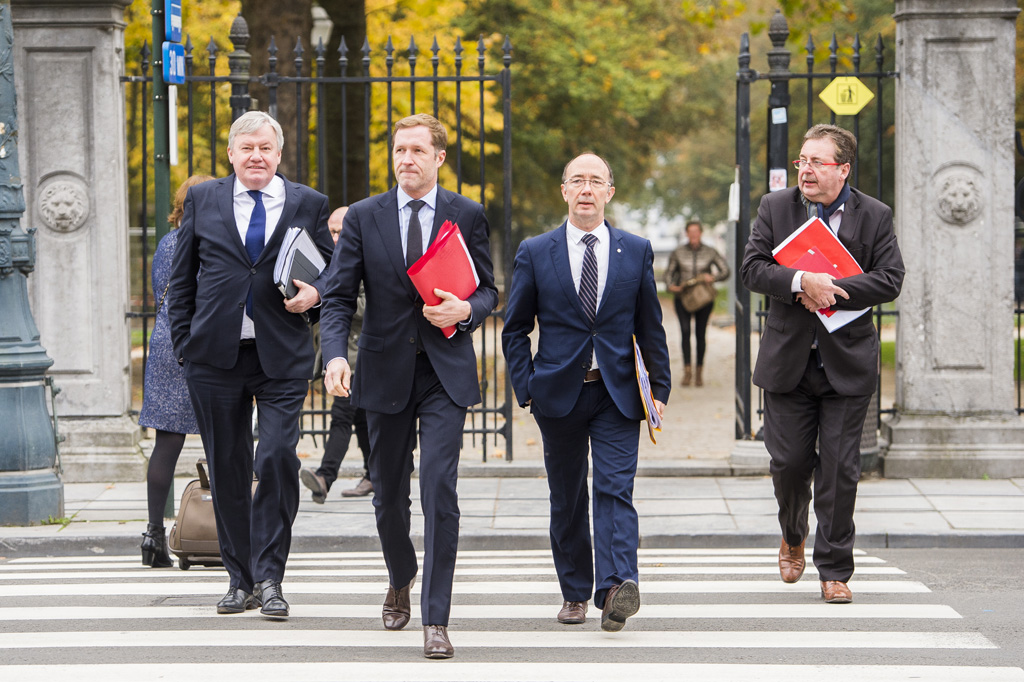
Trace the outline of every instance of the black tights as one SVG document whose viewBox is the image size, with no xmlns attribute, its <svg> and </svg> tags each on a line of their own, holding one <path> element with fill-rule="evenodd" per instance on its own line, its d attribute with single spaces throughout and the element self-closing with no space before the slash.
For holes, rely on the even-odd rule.
<svg viewBox="0 0 1024 682">
<path fill-rule="evenodd" d="M 706 347 L 706 330 L 708 321 L 714 305 L 713 301 L 704 307 L 692 313 L 685 310 L 680 297 L 674 299 L 676 313 L 679 320 L 681 330 L 684 365 L 691 365 L 690 330 L 690 319 L 692 315 L 695 319 L 696 353 L 696 362 L 697 366 L 703 366 Z"/>
<path fill-rule="evenodd" d="M 185 434 L 156 430 L 155 443 L 149 462 L 147 476 L 147 488 L 149 523 L 160 526 L 164 526 L 164 512 L 168 496 L 172 483 L 176 464 L 185 440 Z"/>
</svg>

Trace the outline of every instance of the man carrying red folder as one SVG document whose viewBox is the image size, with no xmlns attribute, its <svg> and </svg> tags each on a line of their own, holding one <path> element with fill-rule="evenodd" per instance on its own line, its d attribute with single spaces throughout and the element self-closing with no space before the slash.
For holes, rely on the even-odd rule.
<svg viewBox="0 0 1024 682">
<path fill-rule="evenodd" d="M 424 655 L 429 658 L 449 658 L 455 653 L 447 633 L 460 518 L 456 488 L 459 458 L 467 408 L 481 401 L 472 331 L 484 321 L 497 303 L 490 256 L 488 224 L 481 205 L 437 185 L 438 171 L 446 156 L 447 131 L 433 116 L 418 114 L 398 120 L 393 129 L 393 158 L 398 187 L 353 204 L 344 220 L 344 228 L 332 258 L 321 317 L 321 329 L 326 389 L 336 396 L 352 395 L 353 405 L 365 409 L 371 445 L 369 467 L 378 530 L 389 578 L 382 614 L 385 629 L 401 630 L 410 620 L 410 592 L 418 570 L 416 552 L 410 537 L 410 479 L 419 423 L 419 476 L 425 547 L 422 578 L 421 617 L 424 628 Z M 433 293 L 441 302 L 426 306 L 407 271 L 427 252 L 447 220 L 456 228 L 480 283 L 465 296 L 435 287 Z M 347 360 L 347 340 L 361 282 L 365 285 L 365 309 L 359 345 L 359 369 L 353 376 Z M 450 339 L 441 329 L 455 327 Z"/>
<path fill-rule="evenodd" d="M 856 139 L 850 132 L 832 125 L 816 125 L 805 133 L 799 159 L 794 162 L 798 172 L 798 186 L 763 196 L 739 272 L 749 290 L 769 296 L 770 306 L 753 376 L 754 383 L 765 390 L 764 440 L 768 449 L 782 535 L 778 566 L 783 582 L 798 582 L 805 568 L 804 554 L 812 482 L 817 525 L 813 558 L 819 574 L 822 597 L 829 603 L 849 603 L 853 596 L 847 584 L 854 571 L 854 508 L 860 469 L 860 440 L 869 402 L 877 384 L 879 341 L 870 315 L 861 315 L 830 333 L 815 312 L 833 307 L 841 311 L 861 311 L 897 298 L 905 273 L 888 206 L 849 186 L 847 179 L 856 156 Z M 812 217 L 820 217 L 854 259 L 862 273 L 844 277 L 783 266 L 772 253 Z"/>
</svg>

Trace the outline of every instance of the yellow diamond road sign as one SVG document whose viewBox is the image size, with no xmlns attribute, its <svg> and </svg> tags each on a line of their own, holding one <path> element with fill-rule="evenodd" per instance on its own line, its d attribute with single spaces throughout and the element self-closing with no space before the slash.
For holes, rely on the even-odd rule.
<svg viewBox="0 0 1024 682">
<path fill-rule="evenodd" d="M 849 76 L 836 77 L 819 95 L 820 99 L 834 112 L 838 115 L 855 115 L 874 98 L 874 93 L 862 82 L 858 78 Z"/>
</svg>

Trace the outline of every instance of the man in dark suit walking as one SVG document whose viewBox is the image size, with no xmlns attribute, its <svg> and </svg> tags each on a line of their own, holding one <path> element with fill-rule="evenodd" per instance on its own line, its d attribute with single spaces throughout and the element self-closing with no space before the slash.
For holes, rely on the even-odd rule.
<svg viewBox="0 0 1024 682">
<path fill-rule="evenodd" d="M 300 292 L 286 300 L 273 282 L 274 265 L 287 227 L 305 227 L 326 260 L 330 260 L 333 244 L 327 227 L 328 203 L 326 196 L 277 174 L 283 142 L 281 127 L 264 112 L 248 112 L 232 123 L 227 152 L 235 174 L 191 188 L 186 198 L 168 294 L 172 341 L 176 355 L 183 364 L 208 463 L 221 554 L 231 582 L 227 593 L 217 606 L 218 613 L 238 613 L 259 606 L 268 618 L 286 618 L 290 610 L 280 587 L 291 542 L 291 529 L 299 504 L 297 443 L 299 436 L 299 414 L 313 372 L 314 348 L 305 313 L 319 303 L 327 273 L 311 284 L 296 281 Z M 252 415 L 255 397 L 260 441 L 254 452 Z M 260 482 L 254 494 L 251 489 L 254 470 Z"/>
<path fill-rule="evenodd" d="M 868 312 L 830 334 L 813 312 L 824 307 L 858 311 L 894 300 L 899 295 L 905 273 L 889 207 L 849 186 L 846 181 L 856 156 L 856 139 L 850 132 L 832 125 L 816 125 L 806 132 L 797 162 L 798 187 L 764 195 L 746 248 L 740 272 L 745 287 L 770 297 L 771 302 L 752 380 L 765 391 L 764 440 L 768 450 L 782 533 L 779 561 L 781 579 L 790 584 L 800 579 L 805 567 L 804 546 L 807 535 L 812 477 L 817 525 L 813 557 L 820 576 L 822 597 L 829 603 L 849 603 L 853 596 L 847 584 L 854 570 L 854 507 L 860 471 L 860 439 L 870 398 L 878 382 L 879 338 Z M 819 216 L 845 245 L 864 273 L 843 278 L 784 267 L 776 262 L 771 252 L 809 218 Z"/>
<path fill-rule="evenodd" d="M 481 401 L 472 331 L 483 322 L 497 303 L 490 254 L 488 224 L 481 205 L 437 185 L 438 170 L 446 158 L 447 131 L 432 115 L 416 114 L 396 122 L 393 132 L 393 158 L 398 187 L 351 205 L 331 266 L 321 323 L 326 389 L 338 397 L 350 394 L 355 405 L 366 410 L 371 446 L 369 465 L 378 531 L 390 579 L 381 617 L 387 630 L 400 630 L 410 619 L 410 593 L 417 571 L 417 559 L 410 535 L 410 482 L 419 421 L 419 475 L 425 546 L 421 603 L 425 657 L 448 658 L 455 653 L 447 633 L 459 529 L 459 512 L 456 485 L 466 408 Z M 458 225 L 480 280 L 477 290 L 464 301 L 445 291 L 435 290 L 443 303 L 425 307 L 407 274 L 407 268 L 424 253 L 446 219 Z M 359 346 L 359 372 L 351 373 L 346 344 L 361 282 L 365 284 L 365 309 Z M 440 328 L 457 325 L 455 334 L 447 339 Z"/>
<path fill-rule="evenodd" d="M 612 170 L 601 157 L 588 153 L 571 160 L 564 169 L 561 190 L 569 210 L 568 221 L 559 228 L 519 244 L 501 339 L 508 370 L 520 406 L 529 405 L 541 431 L 550 493 L 550 539 L 563 599 L 558 621 L 565 624 L 584 623 L 590 594 L 602 612 L 602 630 L 619 631 L 640 606 L 636 549 L 639 543 L 638 517 L 632 501 L 633 485 L 637 465 L 640 423 L 645 417 L 634 366 L 633 334 L 640 347 L 649 372 L 655 407 L 660 415 L 670 392 L 669 358 L 653 269 L 653 251 L 649 241 L 612 228 L 605 220 L 604 208 L 614 193 Z M 588 449 L 593 458 L 593 550 L 588 505 Z M 540 328 L 538 351 L 533 355 L 530 335 L 536 323 Z"/>
</svg>

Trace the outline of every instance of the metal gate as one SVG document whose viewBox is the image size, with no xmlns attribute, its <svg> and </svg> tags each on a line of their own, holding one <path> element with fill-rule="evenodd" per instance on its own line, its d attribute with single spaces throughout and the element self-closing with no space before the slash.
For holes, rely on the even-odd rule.
<svg viewBox="0 0 1024 682">
<path fill-rule="evenodd" d="M 768 34 L 773 48 L 766 53 L 770 71 L 762 74 L 750 67 L 751 59 L 749 34 L 742 34 L 738 61 L 736 111 L 736 160 L 739 189 L 739 208 L 736 235 L 737 261 L 742 257 L 751 228 L 751 139 L 751 85 L 765 80 L 771 84 L 767 101 L 766 128 L 754 130 L 758 137 L 764 136 L 766 151 L 764 191 L 768 191 L 771 169 L 787 169 L 793 156 L 789 146 L 789 121 L 800 121 L 803 112 L 807 129 L 820 120 L 814 116 L 826 110 L 825 104 L 818 100 L 815 82 L 830 81 L 839 76 L 852 76 L 872 81 L 875 88 L 874 105 L 851 117 L 844 117 L 838 124 L 851 130 L 858 139 L 858 152 L 849 177 L 850 186 L 862 188 L 889 205 L 893 204 L 893 169 L 883 163 L 883 156 L 893 150 L 893 115 L 891 109 L 891 85 L 898 74 L 885 68 L 886 48 L 880 34 L 874 44 L 874 71 L 861 71 L 861 42 L 859 34 L 853 38 L 849 60 L 853 70 L 839 73 L 840 46 L 834 33 L 829 44 L 828 71 L 815 72 L 815 45 L 811 37 L 806 44 L 806 73 L 790 72 L 791 52 L 784 46 L 790 33 L 784 16 L 777 10 L 770 22 Z M 756 318 L 759 336 L 766 314 L 766 297 L 759 297 L 757 311 L 752 315 L 751 294 L 742 284 L 737 263 L 735 278 L 736 361 L 735 372 L 736 407 L 735 436 L 737 440 L 760 439 L 760 433 L 753 430 L 751 335 L 752 318 Z M 881 408 L 881 374 L 868 419 L 874 419 L 876 428 L 883 414 L 894 410 Z M 876 328 L 881 335 L 884 320 L 898 313 L 889 303 L 873 310 Z M 805 102 L 796 104 L 790 94 L 791 81 L 805 92 Z M 763 414 L 762 396 L 759 391 L 756 414 Z M 829 122 L 837 124 L 837 114 L 829 110 Z"/>
<path fill-rule="evenodd" d="M 391 129 L 394 121 L 408 114 L 427 111 L 445 123 L 450 132 L 447 173 L 454 173 L 455 190 L 483 203 L 492 227 L 491 239 L 496 283 L 501 291 L 511 278 L 513 248 L 511 226 L 511 43 L 505 38 L 500 68 L 488 69 L 485 40 L 478 40 L 475 65 L 457 38 L 451 55 L 442 55 L 435 38 L 432 46 L 429 75 L 416 75 L 419 49 L 413 39 L 403 54 L 402 75 L 396 75 L 395 50 L 389 37 L 382 58 L 365 42 L 357 52 L 341 44 L 337 58 L 341 76 L 326 75 L 326 51 L 322 42 L 312 51 L 311 64 L 298 39 L 290 60 L 280 59 L 274 39 L 270 39 L 268 73 L 250 74 L 249 31 L 240 14 L 231 26 L 230 39 L 235 50 L 228 55 L 229 73 L 217 73 L 217 58 L 222 49 L 211 39 L 204 59 L 195 57 L 190 36 L 185 42 L 185 84 L 180 87 L 179 106 L 185 108 L 183 142 L 188 171 L 214 175 L 230 171 L 223 153 L 229 126 L 239 115 L 258 105 L 277 118 L 279 97 L 295 97 L 295 128 L 309 144 L 294 143 L 294 179 L 327 193 L 329 183 L 341 184 L 343 205 L 388 189 L 395 183 L 391 163 Z M 501 306 L 484 322 L 476 336 L 482 403 L 470 409 L 465 431 L 486 462 L 489 448 L 502 456 L 498 438 L 504 439 L 503 458 L 512 460 L 512 394 L 500 348 L 500 322 L 505 312 Z M 153 226 L 162 216 L 151 216 L 149 204 L 152 163 L 147 141 L 152 123 L 148 104 L 152 80 L 149 45 L 142 45 L 141 74 L 126 76 L 129 124 L 141 127 L 141 168 L 138 227 L 132 229 L 142 242 L 132 261 L 132 273 L 141 273 L 129 316 L 141 320 L 143 355 L 145 359 L 149 320 L 156 316 L 148 274 Z M 354 153 L 365 159 L 365 191 L 350 191 L 348 177 L 329 177 L 326 161 L 329 136 L 341 135 L 343 159 Z M 329 402 L 320 379 L 314 380 L 300 420 L 303 436 L 325 437 L 329 430 Z M 338 128 L 327 126 L 325 103 L 331 98 L 341 103 L 341 119 Z M 357 127 L 363 130 L 361 150 L 351 149 L 347 132 Z M 267 106 L 252 100 L 250 87 L 256 83 L 266 88 Z M 359 96 L 365 104 L 360 115 L 352 116 L 345 102 Z M 452 74 L 440 73 L 441 56 L 454 65 Z M 224 111 L 224 90 L 230 88 L 230 114 Z M 290 76 L 278 71 L 278 65 L 292 64 Z M 380 158 L 387 159 L 386 179 L 381 169 Z M 304 89 L 313 91 L 306 109 Z"/>
</svg>

